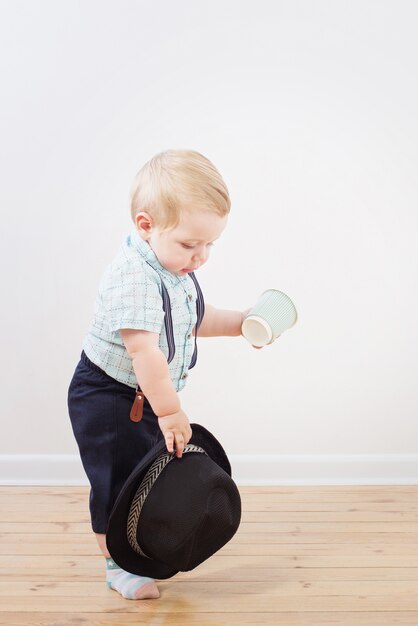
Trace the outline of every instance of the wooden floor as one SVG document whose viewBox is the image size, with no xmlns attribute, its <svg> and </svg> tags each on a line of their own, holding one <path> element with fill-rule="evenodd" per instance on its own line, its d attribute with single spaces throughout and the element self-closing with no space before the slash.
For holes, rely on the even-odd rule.
<svg viewBox="0 0 418 626">
<path fill-rule="evenodd" d="M 240 528 L 233 540 L 218 553 L 194 570 L 159 583 L 160 600 L 127 601 L 104 584 L 104 564 L 89 526 L 88 489 L 80 487 L 0 487 L 0 624 L 40 626 L 102 626 L 136 624 L 189 626 L 241 625 L 320 626 L 373 626 L 418 625 L 418 487 L 264 487 L 242 488 L 243 516 Z"/>
</svg>

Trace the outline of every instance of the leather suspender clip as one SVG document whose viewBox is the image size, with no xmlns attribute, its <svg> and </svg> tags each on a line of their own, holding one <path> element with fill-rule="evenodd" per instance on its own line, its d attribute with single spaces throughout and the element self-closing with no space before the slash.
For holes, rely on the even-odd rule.
<svg viewBox="0 0 418 626">
<path fill-rule="evenodd" d="M 130 417 L 131 421 L 136 422 L 140 422 L 143 416 L 144 396 L 143 392 L 137 387 L 135 398 L 130 412 Z"/>
</svg>

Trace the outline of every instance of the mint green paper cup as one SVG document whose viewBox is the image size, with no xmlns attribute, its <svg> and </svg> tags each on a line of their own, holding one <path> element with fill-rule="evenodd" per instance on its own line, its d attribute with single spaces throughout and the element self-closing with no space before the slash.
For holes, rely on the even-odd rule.
<svg viewBox="0 0 418 626">
<path fill-rule="evenodd" d="M 249 312 L 242 324 L 242 334 L 253 346 L 261 347 L 274 342 L 284 331 L 290 328 L 296 323 L 297 317 L 297 312 L 295 306 L 290 298 L 283 292 L 273 289 L 269 289 L 262 294 L 254 306 Z"/>
</svg>

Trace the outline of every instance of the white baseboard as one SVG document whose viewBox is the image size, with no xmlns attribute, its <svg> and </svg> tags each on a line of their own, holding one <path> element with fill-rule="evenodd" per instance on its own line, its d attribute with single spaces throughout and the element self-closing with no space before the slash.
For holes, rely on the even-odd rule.
<svg viewBox="0 0 418 626">
<path fill-rule="evenodd" d="M 405 485 L 418 484 L 418 454 L 399 454 L 395 455 L 231 455 L 230 460 L 234 479 L 238 485 Z M 88 482 L 78 455 L 0 455 L 0 485 L 87 485 Z"/>
</svg>

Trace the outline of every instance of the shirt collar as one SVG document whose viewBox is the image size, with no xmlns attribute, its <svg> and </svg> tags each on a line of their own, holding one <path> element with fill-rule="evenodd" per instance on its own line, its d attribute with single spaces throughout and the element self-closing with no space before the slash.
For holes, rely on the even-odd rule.
<svg viewBox="0 0 418 626">
<path fill-rule="evenodd" d="M 156 270 L 166 278 L 170 280 L 173 285 L 178 283 L 187 279 L 187 274 L 183 277 L 174 274 L 162 266 L 150 245 L 147 241 L 143 240 L 135 228 L 130 235 L 130 241 L 132 246 L 144 259 L 148 263 Z"/>
</svg>

